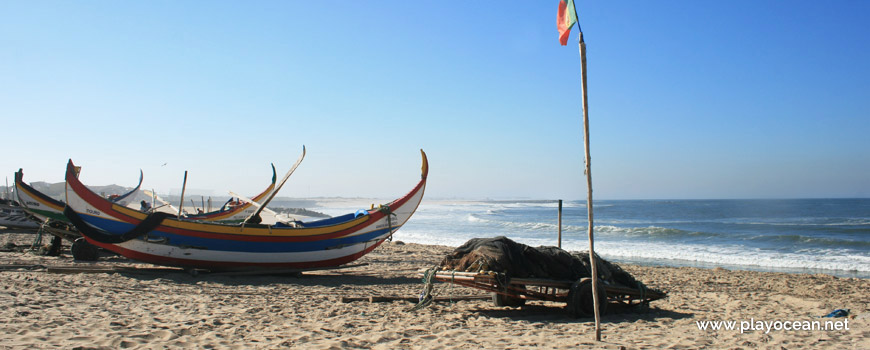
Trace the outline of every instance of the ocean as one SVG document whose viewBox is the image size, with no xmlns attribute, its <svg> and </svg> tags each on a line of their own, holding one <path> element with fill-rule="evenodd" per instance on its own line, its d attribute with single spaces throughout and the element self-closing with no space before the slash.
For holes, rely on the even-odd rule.
<svg viewBox="0 0 870 350">
<path fill-rule="evenodd" d="M 603 200 L 594 202 L 595 252 L 608 260 L 646 265 L 687 266 L 800 273 L 824 273 L 842 277 L 870 278 L 870 199 L 786 199 L 782 200 Z M 558 204 L 553 200 L 475 201 L 425 200 L 406 225 L 395 234 L 394 239 L 406 242 L 458 246 L 472 238 L 503 236 L 531 246 L 557 246 Z M 587 229 L 587 213 L 585 201 L 564 201 L 562 217 L 562 248 L 569 250 L 588 250 Z M 344 214 L 369 205 L 340 202 L 315 205 L 310 209 L 332 215 Z"/>
</svg>

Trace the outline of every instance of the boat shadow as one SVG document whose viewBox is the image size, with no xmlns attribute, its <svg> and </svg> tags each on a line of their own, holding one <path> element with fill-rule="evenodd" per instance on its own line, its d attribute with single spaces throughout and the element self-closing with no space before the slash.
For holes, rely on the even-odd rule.
<svg viewBox="0 0 870 350">
<path fill-rule="evenodd" d="M 154 267 L 156 268 L 132 268 L 122 269 L 111 271 L 129 278 L 144 280 L 164 280 L 168 282 L 179 284 L 196 284 L 204 282 L 214 283 L 231 287 L 236 286 L 260 286 L 282 284 L 305 286 L 318 286 L 331 287 L 381 285 L 410 286 L 417 288 L 421 285 L 421 279 L 417 278 L 401 276 L 380 276 L 367 272 L 358 271 L 337 273 L 332 271 L 312 273 L 295 271 L 289 272 L 265 272 L 253 274 L 247 273 L 238 274 L 231 272 L 213 272 L 199 271 L 195 273 L 179 268 Z"/>
</svg>

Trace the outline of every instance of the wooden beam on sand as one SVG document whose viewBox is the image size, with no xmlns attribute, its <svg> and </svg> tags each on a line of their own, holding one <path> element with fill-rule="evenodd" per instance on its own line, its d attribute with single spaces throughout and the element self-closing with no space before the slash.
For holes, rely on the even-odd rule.
<svg viewBox="0 0 870 350">
<path fill-rule="evenodd" d="M 364 301 L 367 301 L 371 303 L 380 302 L 405 301 L 415 303 L 419 302 L 419 298 L 415 297 L 387 296 L 371 296 L 367 297 L 342 297 L 340 302 L 345 303 Z M 457 296 L 444 296 L 434 297 L 432 301 L 457 301 L 480 300 L 488 300 L 493 297 L 489 295 L 459 295 Z"/>
<path fill-rule="evenodd" d="M 46 272 L 53 273 L 105 273 L 124 272 L 128 273 L 157 272 L 188 272 L 190 271 L 178 268 L 166 267 L 139 268 L 135 267 L 100 267 L 94 266 L 92 267 L 48 267 Z M 368 263 L 361 263 L 359 264 L 347 265 L 336 267 L 326 267 L 302 269 L 259 269 L 219 272 L 206 272 L 210 276 L 247 276 L 270 275 L 295 274 L 300 274 L 304 272 L 343 269 L 364 266 L 368 265 Z M 206 270 L 197 270 L 200 271 L 208 271 Z"/>
<path fill-rule="evenodd" d="M 24 270 L 28 270 L 28 271 L 44 269 L 46 267 L 41 265 L 35 264 L 5 264 L 0 266 L 0 271 L 7 271 Z"/>
<path fill-rule="evenodd" d="M 286 274 L 290 274 L 314 271 L 334 270 L 351 268 L 370 265 L 367 263 L 358 263 L 360 264 L 355 264 L 332 267 L 305 268 L 301 269 L 258 269 L 234 271 L 220 272 L 209 273 L 209 275 L 228 276 L 262 275 Z"/>
<path fill-rule="evenodd" d="M 48 266 L 45 271 L 47 273 L 65 274 L 86 273 L 134 273 L 157 272 L 178 272 L 183 271 L 176 268 L 171 268 L 167 267 L 161 268 L 143 268 L 116 266 Z"/>
<path fill-rule="evenodd" d="M 17 270 L 38 271 L 49 273 L 64 274 L 87 273 L 160 273 L 187 272 L 184 269 L 171 267 L 141 267 L 119 266 L 100 266 L 96 265 L 78 266 L 49 266 L 30 264 L 8 264 L 4 265 L 0 265 L 0 271 L 13 271 Z M 303 269 L 265 269 L 208 273 L 211 276 L 243 276 L 289 274 L 313 271 L 334 270 L 365 266 L 369 263 L 361 263 L 336 267 L 326 267 Z"/>
<path fill-rule="evenodd" d="M 118 266 L 98 266 L 94 265 L 90 266 L 49 266 L 34 264 L 5 264 L 0 266 L 0 271 L 31 271 L 62 274 L 85 273 L 106 273 L 129 272 L 163 272 L 182 271 L 175 268 L 142 268 Z"/>
</svg>

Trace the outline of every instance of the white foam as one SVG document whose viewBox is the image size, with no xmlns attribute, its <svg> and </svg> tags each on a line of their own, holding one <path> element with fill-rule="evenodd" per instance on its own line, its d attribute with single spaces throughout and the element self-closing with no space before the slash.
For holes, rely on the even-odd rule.
<svg viewBox="0 0 870 350">
<path fill-rule="evenodd" d="M 793 253 L 759 249 L 736 245 L 718 245 L 670 244 L 662 242 L 636 241 L 625 239 L 616 240 L 599 237 L 595 243 L 597 253 L 605 258 L 618 261 L 659 264 L 675 266 L 724 266 L 758 270 L 780 270 L 792 272 L 799 272 L 817 270 L 849 272 L 859 277 L 870 278 L 870 257 L 863 255 L 827 249 L 804 249 Z M 467 232 L 463 234 L 446 234 L 441 230 L 425 230 L 407 225 L 396 233 L 395 238 L 406 242 L 455 246 L 463 245 L 468 239 L 479 237 L 493 237 L 500 234 L 476 234 Z M 536 237 L 502 234 L 518 242 L 533 246 L 553 246 L 557 245 L 555 233 L 550 237 Z M 584 239 L 567 239 L 563 238 L 563 249 L 574 251 L 588 250 L 588 241 Z"/>
<path fill-rule="evenodd" d="M 735 245 L 727 246 L 719 245 L 713 246 L 622 241 L 618 242 L 596 241 L 596 251 L 603 256 L 607 256 L 617 259 L 635 259 L 659 261 L 666 261 L 671 260 L 715 265 L 722 264 L 732 266 L 755 267 L 767 267 L 783 269 L 813 269 L 851 271 L 862 272 L 870 274 L 870 257 L 845 253 L 826 249 L 809 249 L 802 253 L 787 253 Z M 570 242 L 563 245 L 569 249 L 581 250 L 588 243 Z"/>
<path fill-rule="evenodd" d="M 847 272 L 840 275 L 856 274 L 861 277 L 870 277 L 870 257 L 859 249 L 827 249 L 816 244 L 774 250 L 758 248 L 737 243 L 729 244 L 729 239 L 747 239 L 747 235 L 695 232 L 666 227 L 676 223 L 717 223 L 746 224 L 749 218 L 704 221 L 662 220 L 612 220 L 602 225 L 600 220 L 595 227 L 596 251 L 606 258 L 621 261 L 683 266 L 719 266 L 766 270 L 809 271 L 816 270 Z M 556 203 L 538 202 L 496 202 L 442 201 L 436 203 L 424 202 L 408 223 L 394 235 L 397 240 L 416 243 L 460 246 L 472 238 L 506 236 L 519 242 L 534 246 L 555 246 L 558 227 L 555 212 L 551 221 L 532 221 L 540 212 L 527 211 L 522 208 L 554 208 Z M 569 250 L 587 250 L 585 217 L 574 217 L 562 221 L 563 247 Z M 802 221 L 783 219 L 798 224 L 828 225 L 831 221 Z M 837 220 L 849 225 L 863 225 L 865 220 Z M 341 211 L 336 214 L 343 214 L 357 209 L 332 207 Z M 755 220 L 768 221 L 765 225 L 776 224 L 777 220 Z M 528 222 L 509 220 L 529 220 Z"/>
</svg>

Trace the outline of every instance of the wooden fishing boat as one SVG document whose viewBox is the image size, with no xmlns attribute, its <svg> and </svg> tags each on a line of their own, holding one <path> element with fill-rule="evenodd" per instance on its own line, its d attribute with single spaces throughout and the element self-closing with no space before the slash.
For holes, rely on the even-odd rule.
<svg viewBox="0 0 870 350">
<path fill-rule="evenodd" d="M 52 198 L 38 191 L 23 181 L 23 169 L 19 169 L 14 176 L 14 182 L 17 199 L 22 206 L 27 212 L 43 221 L 48 219 L 64 221 L 68 221 L 63 214 L 64 203 L 58 200 Z"/>
<path fill-rule="evenodd" d="M 161 213 L 147 214 L 112 203 L 89 190 L 78 178 L 72 160 L 68 163 L 66 177 L 67 206 L 64 213 L 91 243 L 129 258 L 158 265 L 175 266 L 193 269 L 222 270 L 257 269 L 301 269 L 339 266 L 356 260 L 380 245 L 406 222 L 415 211 L 423 197 L 428 171 L 427 157 L 422 151 L 422 177 L 409 193 L 387 204 L 324 220 L 302 223 L 279 223 L 272 225 L 257 224 L 255 220 L 234 224 L 194 221 Z"/>
<path fill-rule="evenodd" d="M 69 221 L 63 213 L 66 203 L 55 199 L 35 189 L 23 181 L 23 169 L 19 169 L 15 174 L 15 180 L 16 196 L 23 209 L 42 223 L 38 226 L 41 232 L 46 232 L 60 239 L 65 239 L 73 242 L 72 253 L 77 260 L 96 260 L 96 250 L 85 247 L 84 251 L 79 248 L 87 245 L 78 231 Z M 135 188 L 120 195 L 109 196 L 108 200 L 117 203 L 122 203 L 137 192 L 142 184 L 143 174 L 141 170 L 139 181 Z M 61 241 L 56 239 L 52 244 L 52 251 L 59 252 Z M 87 250 L 89 254 L 83 255 L 79 253 Z"/>
<path fill-rule="evenodd" d="M 93 261 L 99 257 L 99 250 L 84 239 L 79 231 L 64 214 L 66 204 L 39 191 L 26 183 L 23 179 L 23 168 L 15 173 L 15 181 L 16 195 L 24 210 L 39 220 L 42 224 L 33 223 L 34 227 L 40 229 L 40 233 L 44 232 L 60 239 L 72 242 L 71 252 L 76 260 Z M 243 202 L 233 207 L 225 207 L 215 211 L 189 216 L 192 220 L 213 221 L 240 221 L 255 210 L 250 203 Z M 107 200 L 117 204 L 123 204 L 124 200 L 134 195 L 140 189 L 143 179 L 143 173 L 140 169 L 139 182 L 135 188 L 120 195 L 109 196 Z M 260 194 L 254 197 L 258 200 L 264 197 L 274 190 L 276 177 L 274 166 L 271 184 Z M 59 252 L 61 241 L 56 239 L 52 243 L 52 251 Z"/>
<path fill-rule="evenodd" d="M 69 224 L 69 220 L 64 214 L 65 203 L 42 193 L 23 181 L 23 168 L 15 173 L 15 181 L 16 195 L 24 210 L 44 222 L 48 220 Z M 224 222 L 240 222 L 253 213 L 256 209 L 252 204 L 246 201 L 241 201 L 234 205 L 225 205 L 217 210 L 203 213 L 185 215 L 189 219 L 194 220 Z M 140 169 L 140 177 L 139 182 L 135 188 L 121 195 L 111 196 L 107 199 L 118 204 L 133 195 L 140 189 L 143 178 L 143 174 Z M 276 175 L 274 166 L 272 166 L 272 180 L 269 186 L 262 192 L 253 198 L 254 201 L 260 201 L 268 195 L 275 189 Z M 74 238 L 81 237 L 77 234 L 73 234 Z"/>
<path fill-rule="evenodd" d="M 424 269 L 418 272 L 429 284 L 424 296 L 431 299 L 432 281 L 444 282 L 491 292 L 492 296 L 492 301 L 495 306 L 510 306 L 517 307 L 525 305 L 526 300 L 540 300 L 566 303 L 566 311 L 573 317 L 589 317 L 593 315 L 593 304 L 591 278 L 585 277 L 576 281 L 535 278 L 511 278 L 503 273 L 488 271 L 473 272 L 455 271 L 442 271 L 431 269 Z M 635 286 L 626 286 L 615 283 L 609 284 L 602 282 L 603 289 L 599 290 L 599 308 L 603 314 L 606 310 L 609 303 L 617 303 L 627 306 L 644 307 L 648 308 L 650 302 L 668 297 L 667 293 L 653 289 L 649 289 L 640 283 Z"/>
<path fill-rule="evenodd" d="M 54 220 L 69 223 L 69 221 L 63 214 L 65 203 L 42 193 L 23 181 L 23 169 L 19 169 L 15 174 L 15 181 L 16 195 L 20 204 L 29 213 L 44 222 L 47 220 Z M 108 200 L 114 203 L 120 203 L 137 192 L 142 184 L 143 174 L 140 169 L 140 175 L 139 182 L 135 188 L 123 194 L 110 196 Z"/>
<path fill-rule="evenodd" d="M 187 219 L 194 220 L 220 222 L 235 223 L 243 221 L 258 210 L 254 203 L 262 201 L 264 199 L 275 190 L 276 180 L 277 179 L 274 165 L 272 165 L 273 174 L 271 184 L 261 193 L 251 198 L 252 201 L 236 200 L 231 199 L 226 203 L 216 210 L 203 213 L 191 214 L 184 215 Z"/>
<path fill-rule="evenodd" d="M 0 227 L 11 229 L 34 229 L 39 227 L 38 223 L 30 218 L 26 212 L 24 211 L 22 207 L 15 205 L 10 201 L 6 204 L 4 199 L 4 203 L 0 203 Z"/>
</svg>

